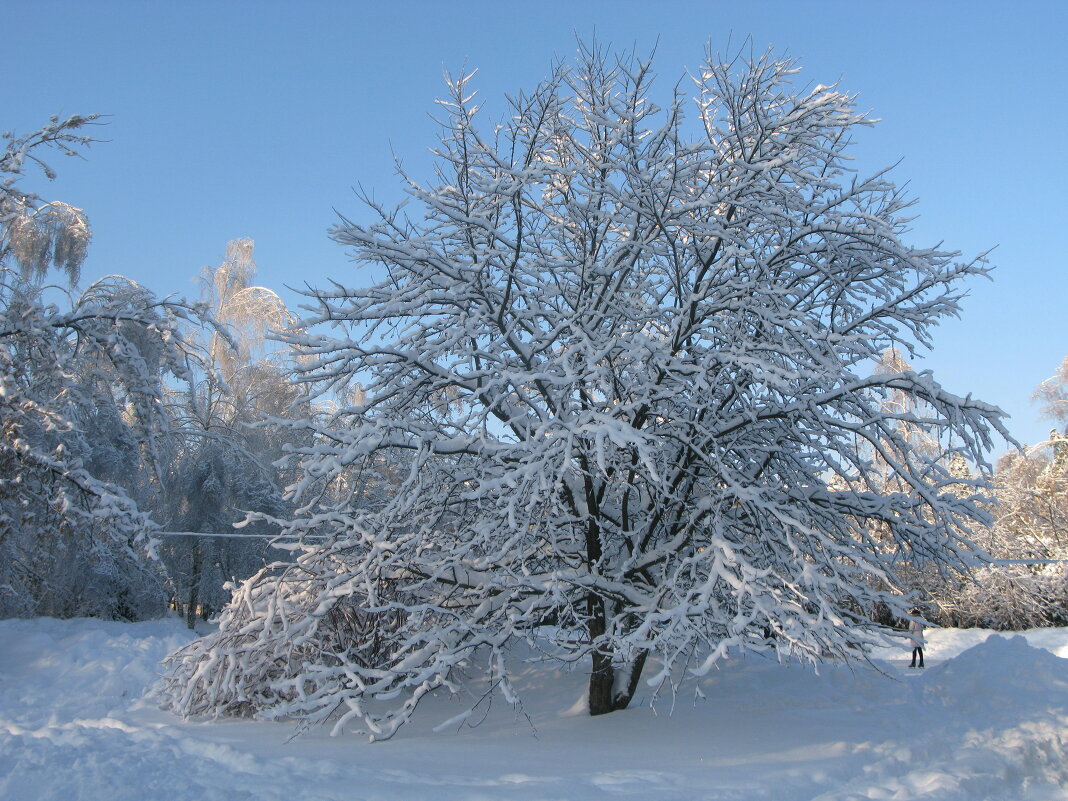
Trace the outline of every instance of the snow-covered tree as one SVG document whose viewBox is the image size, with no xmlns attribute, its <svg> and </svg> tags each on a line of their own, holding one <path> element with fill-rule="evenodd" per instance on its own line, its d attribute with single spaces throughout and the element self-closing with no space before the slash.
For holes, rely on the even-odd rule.
<svg viewBox="0 0 1068 801">
<path fill-rule="evenodd" d="M 996 500 L 994 527 L 979 533 L 976 541 L 996 559 L 994 564 L 980 571 L 960 589 L 951 621 L 958 625 L 979 625 L 1007 629 L 1017 629 L 1046 625 L 1064 625 L 1068 620 L 1068 434 L 1054 428 L 1046 441 L 1006 454 L 999 462 L 993 478 Z M 1064 360 L 1055 374 L 1037 387 L 1033 399 L 1043 402 L 1046 415 L 1060 422 L 1068 422 L 1068 359 Z"/>
<path fill-rule="evenodd" d="M 1041 383 L 1035 391 L 1033 399 L 1043 403 L 1043 412 L 1049 417 L 1063 424 L 1068 428 L 1068 356 L 1059 365 L 1055 374 Z"/>
<path fill-rule="evenodd" d="M 218 609 L 230 595 L 223 589 L 227 581 L 243 580 L 263 566 L 267 551 L 266 528 L 260 522 L 242 530 L 253 537 L 234 539 L 234 524 L 245 518 L 245 508 L 276 515 L 283 511 L 280 475 L 272 463 L 282 456 L 281 429 L 255 425 L 270 416 L 285 416 L 302 395 L 291 381 L 285 352 L 267 352 L 267 331 L 287 327 L 294 322 L 283 301 L 272 290 L 255 285 L 254 243 L 250 238 L 228 242 L 223 263 L 203 272 L 204 300 L 213 319 L 225 329 L 192 329 L 189 336 L 207 335 L 202 345 L 208 356 L 208 368 L 196 382 L 168 395 L 168 410 L 172 420 L 165 461 L 166 480 L 155 513 L 166 528 L 190 535 L 169 537 L 160 550 L 189 625 L 192 629 L 197 609 Z M 224 537 L 201 536 L 215 533 Z"/>
<path fill-rule="evenodd" d="M 130 495 L 138 481 L 153 481 L 160 440 L 168 425 L 161 404 L 166 374 L 181 379 L 189 377 L 188 360 L 195 355 L 181 334 L 180 323 L 199 318 L 197 310 L 180 301 L 160 300 L 134 282 L 116 275 L 101 279 L 79 293 L 75 287 L 91 234 L 85 213 L 60 201 L 47 203 L 18 183 L 30 165 L 39 165 L 50 179 L 54 175 L 40 155 L 50 147 L 72 156 L 92 141 L 78 132 L 94 118 L 75 116 L 63 121 L 56 119 L 28 136 L 5 135 L 5 150 L 0 156 L 0 429 L 0 616 L 46 614 L 137 618 L 163 611 L 166 598 L 162 573 L 150 552 L 151 522 Z M 48 285 L 51 276 L 58 276 L 66 286 Z"/>
<path fill-rule="evenodd" d="M 357 726 L 379 739 L 391 736 L 429 692 L 450 687 L 481 664 L 496 688 L 512 699 L 507 646 L 542 629 L 545 654 L 589 669 L 589 710 L 596 715 L 628 706 L 648 659 L 657 665 L 650 683 L 667 687 L 750 648 L 808 660 L 858 656 L 882 631 L 868 613 L 879 602 L 904 617 L 907 603 L 871 580 L 893 555 L 959 565 L 970 557 L 966 531 L 984 512 L 947 488 L 956 480 L 945 464 L 922 450 L 886 448 L 910 413 L 884 409 L 887 393 L 901 393 L 929 410 L 921 423 L 936 435 L 953 436 L 964 456 L 981 465 L 992 427 L 1005 434 L 997 408 L 944 391 L 929 373 L 869 371 L 884 348 L 925 348 L 939 319 L 958 313 L 962 279 L 987 272 L 982 263 L 905 243 L 910 204 L 883 173 L 859 179 L 845 154 L 853 129 L 871 122 L 834 87 L 794 88 L 795 64 L 766 55 L 751 61 L 707 59 L 694 78 L 693 103 L 677 88 L 662 108 L 652 101 L 650 64 L 582 47 L 575 67 L 560 64 L 535 90 L 514 95 L 504 122 L 483 127 L 469 75 L 450 81 L 435 179 L 426 186 L 405 175 L 409 210 L 384 208 L 366 197 L 374 222 L 343 221 L 332 233 L 378 281 L 357 289 L 338 284 L 312 293 L 314 333 L 291 337 L 308 357 L 300 380 L 329 388 L 360 380 L 366 397 L 322 422 L 306 422 L 316 441 L 298 452 L 304 475 L 293 491 L 303 504 L 285 532 L 304 541 L 292 561 L 263 571 L 238 588 L 215 633 L 176 655 L 164 702 L 179 713 L 257 714 Z M 901 487 L 888 489 L 868 452 L 876 454 Z M 397 484 L 368 492 L 389 465 Z"/>
</svg>

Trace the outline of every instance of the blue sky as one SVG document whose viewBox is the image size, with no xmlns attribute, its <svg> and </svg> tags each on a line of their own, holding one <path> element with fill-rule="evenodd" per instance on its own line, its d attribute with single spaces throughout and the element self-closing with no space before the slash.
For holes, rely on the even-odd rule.
<svg viewBox="0 0 1068 801">
<path fill-rule="evenodd" d="M 882 122 L 859 136 L 853 152 L 863 173 L 903 160 L 892 176 L 917 199 L 914 244 L 943 244 L 970 257 L 993 247 L 994 281 L 975 281 L 961 318 L 942 325 L 933 352 L 916 366 L 931 369 L 947 389 L 995 403 L 1011 414 L 1009 429 L 1024 442 L 1039 441 L 1051 427 L 1030 401 L 1031 392 L 1068 353 L 1064 260 L 1068 249 L 1068 160 L 1063 37 L 1068 25 L 1068 2 L 902 2 L 577 2 L 498 3 L 38 2 L 0 6 L 5 78 L 0 84 L 0 129 L 28 132 L 54 114 L 100 112 L 110 116 L 87 160 L 58 159 L 56 183 L 29 182 L 48 199 L 61 199 L 87 210 L 96 234 L 83 276 L 125 273 L 160 293 L 197 294 L 194 278 L 203 266 L 219 263 L 228 239 L 254 237 L 260 282 L 293 299 L 282 287 L 361 281 L 345 252 L 325 236 L 337 210 L 356 220 L 364 213 L 351 189 L 359 183 L 385 201 L 400 198 L 392 160 L 395 153 L 417 178 L 428 177 L 437 128 L 431 118 L 443 71 L 478 67 L 477 87 L 492 110 L 504 94 L 531 87 L 547 73 L 553 57 L 571 57 L 578 36 L 645 54 L 654 47 L 662 92 L 700 62 L 707 42 L 722 50 L 749 37 L 757 51 L 769 47 L 801 59 L 801 83 L 840 83 Z"/>
</svg>

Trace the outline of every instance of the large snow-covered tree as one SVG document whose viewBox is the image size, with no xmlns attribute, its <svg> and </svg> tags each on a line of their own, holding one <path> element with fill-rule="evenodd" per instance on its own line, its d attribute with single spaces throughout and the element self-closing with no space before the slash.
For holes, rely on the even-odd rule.
<svg viewBox="0 0 1068 801">
<path fill-rule="evenodd" d="M 379 739 L 391 736 L 424 697 L 484 664 L 494 686 L 510 697 L 508 644 L 541 630 L 555 659 L 587 665 L 591 714 L 627 707 L 648 659 L 657 665 L 650 682 L 667 686 L 750 648 L 808 660 L 858 656 L 882 631 L 869 613 L 880 602 L 905 617 L 908 602 L 873 580 L 893 556 L 957 563 L 968 560 L 967 530 L 983 511 L 950 490 L 955 478 L 941 459 L 900 445 L 902 423 L 916 423 L 981 465 L 992 427 L 1004 433 L 997 408 L 944 391 L 929 373 L 870 369 L 884 348 L 924 349 L 938 320 L 957 313 L 964 279 L 987 272 L 982 263 L 906 243 L 909 203 L 883 172 L 865 179 L 850 171 L 847 149 L 853 130 L 871 122 L 835 87 L 795 88 L 796 64 L 774 58 L 707 60 L 695 76 L 692 99 L 678 87 L 661 108 L 653 100 L 650 64 L 582 47 L 575 66 L 558 65 L 543 84 L 513 97 L 505 120 L 482 127 L 470 75 L 449 81 L 435 179 L 424 185 L 405 175 L 408 209 L 388 209 L 367 198 L 371 223 L 344 221 L 333 230 L 373 282 L 314 291 L 310 333 L 292 337 L 307 357 L 301 380 L 333 389 L 359 380 L 365 395 L 324 422 L 307 421 L 316 441 L 298 452 L 304 475 L 293 491 L 304 504 L 285 531 L 303 541 L 292 561 L 261 572 L 238 589 L 216 633 L 175 656 L 165 703 L 181 713 L 259 714 L 357 726 Z M 917 401 L 897 409 L 885 405 L 889 392 Z"/>
<path fill-rule="evenodd" d="M 0 430 L 0 616 L 46 614 L 137 618 L 164 611 L 164 578 L 150 550 L 151 521 L 134 500 L 139 486 L 159 481 L 154 469 L 167 420 L 161 405 L 166 375 L 186 381 L 194 351 L 182 335 L 180 323 L 199 319 L 199 311 L 181 301 L 158 299 L 144 288 L 121 276 L 108 276 L 79 291 L 76 286 L 91 234 L 85 212 L 62 202 L 46 202 L 20 184 L 31 166 L 39 166 L 50 179 L 54 174 L 42 158 L 49 148 L 74 156 L 92 141 L 82 133 L 94 117 L 58 119 L 26 136 L 5 135 L 0 160 Z"/>
</svg>

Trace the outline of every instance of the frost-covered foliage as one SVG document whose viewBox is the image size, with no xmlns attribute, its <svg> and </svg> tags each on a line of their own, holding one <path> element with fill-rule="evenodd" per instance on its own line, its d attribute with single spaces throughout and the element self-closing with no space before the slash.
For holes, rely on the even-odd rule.
<svg viewBox="0 0 1068 801">
<path fill-rule="evenodd" d="M 37 153 L 50 145 L 71 156 L 91 140 L 75 132 L 93 118 L 76 117 L 52 123 L 25 137 L 6 136 L 6 150 L 0 157 L 0 429 L 0 616 L 36 615 L 138 618 L 161 612 L 165 602 L 164 579 L 150 552 L 151 523 L 131 497 L 139 482 L 151 481 L 161 438 L 167 426 L 161 405 L 164 375 L 188 376 L 189 349 L 179 330 L 178 321 L 195 319 L 197 311 L 182 303 L 159 299 L 132 281 L 114 275 L 96 282 L 80 293 L 74 288 L 90 235 L 85 213 L 63 203 L 46 203 L 18 186 L 27 164 L 38 164 L 52 177 Z M 66 279 L 67 288 L 45 284 L 54 269 Z"/>
<path fill-rule="evenodd" d="M 13 260 L 27 280 L 41 280 L 52 265 L 65 273 L 71 285 L 76 284 L 91 236 L 88 220 L 82 210 L 61 202 L 44 203 L 37 194 L 23 188 L 19 183 L 29 166 L 41 168 L 47 178 L 54 179 L 56 174 L 40 155 L 42 150 L 51 149 L 67 156 L 78 156 L 80 149 L 89 146 L 94 140 L 78 131 L 95 123 L 100 115 L 75 115 L 64 120 L 54 116 L 45 127 L 21 137 L 6 131 L 0 140 L 5 148 L 0 155 L 0 224 L 3 228 L 0 238 L 0 260 L 9 270 Z"/>
<path fill-rule="evenodd" d="M 974 501 L 949 491 L 956 478 L 942 461 L 905 445 L 899 423 L 914 423 L 959 444 L 961 455 L 981 464 L 991 426 L 1004 433 L 996 408 L 945 392 L 927 372 L 869 370 L 885 347 L 928 347 L 932 325 L 959 311 L 960 281 L 987 269 L 949 253 L 906 245 L 908 202 L 883 174 L 862 180 L 851 173 L 845 152 L 853 129 L 870 123 L 846 93 L 822 85 L 798 92 L 793 62 L 708 59 L 696 74 L 693 101 L 677 90 L 662 109 L 652 101 L 650 65 L 583 48 L 575 67 L 561 65 L 535 90 L 512 97 L 510 117 L 482 127 L 469 76 L 449 82 L 436 179 L 427 186 L 407 178 L 412 211 L 389 210 L 366 198 L 376 222 L 342 222 L 333 234 L 382 280 L 364 288 L 334 287 L 311 293 L 319 332 L 291 338 L 308 356 L 302 380 L 332 389 L 359 380 L 366 394 L 325 421 L 306 421 L 315 443 L 298 451 L 304 475 L 294 489 L 303 505 L 285 531 L 303 542 L 291 561 L 263 571 L 238 588 L 215 633 L 175 655 L 164 703 L 182 714 L 257 714 L 355 726 L 380 739 L 391 736 L 426 695 L 481 667 L 511 700 L 507 645 L 546 623 L 557 633 L 550 657 L 588 667 L 591 714 L 626 707 L 650 655 L 659 669 L 649 682 L 667 687 L 750 648 L 806 660 L 857 656 L 881 634 L 870 613 L 880 603 L 904 617 L 907 601 L 873 580 L 893 557 L 958 564 L 969 559 L 968 528 L 985 516 Z M 892 392 L 916 400 L 906 410 L 885 407 Z"/>
<path fill-rule="evenodd" d="M 978 533 L 977 542 L 993 556 L 995 561 L 959 586 L 945 605 L 945 620 L 952 625 L 1013 629 L 1064 624 L 1068 621 L 1068 436 L 1053 429 L 1048 441 L 1002 457 L 994 477 L 996 503 L 994 527 Z"/>
<path fill-rule="evenodd" d="M 192 629 L 198 606 L 203 613 L 220 608 L 229 597 L 225 583 L 247 578 L 263 566 L 269 548 L 263 535 L 274 532 L 260 520 L 241 530 L 256 537 L 235 538 L 234 524 L 243 520 L 247 508 L 277 516 L 285 510 L 280 487 L 287 480 L 272 463 L 282 456 L 283 437 L 278 429 L 254 425 L 269 416 L 286 417 L 302 393 L 290 381 L 285 354 L 265 352 L 266 332 L 291 325 L 293 321 L 283 302 L 271 290 L 254 285 L 253 240 L 243 239 L 229 242 L 224 263 L 203 273 L 205 301 L 214 320 L 226 330 L 192 331 L 191 336 L 207 332 L 208 369 L 198 381 L 167 397 L 172 426 L 164 460 L 165 480 L 155 513 L 169 531 L 228 535 L 223 537 L 185 536 L 166 538 L 159 549 L 174 585 L 174 593 Z"/>
<path fill-rule="evenodd" d="M 1047 416 L 1064 424 L 1068 425 L 1068 357 L 1064 357 L 1055 374 L 1041 383 L 1034 393 L 1034 400 L 1039 401 L 1043 404 L 1043 410 Z"/>
</svg>

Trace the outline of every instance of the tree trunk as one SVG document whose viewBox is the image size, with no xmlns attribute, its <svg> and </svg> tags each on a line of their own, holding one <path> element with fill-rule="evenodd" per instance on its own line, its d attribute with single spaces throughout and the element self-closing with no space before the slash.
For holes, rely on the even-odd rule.
<svg viewBox="0 0 1068 801">
<path fill-rule="evenodd" d="M 616 691 L 615 699 L 616 709 L 625 709 L 631 702 L 641 677 L 648 654 L 648 650 L 642 649 L 628 666 L 629 674 L 626 678 L 626 684 Z"/>
<path fill-rule="evenodd" d="M 593 667 L 589 682 L 589 711 L 592 716 L 609 713 L 615 710 L 613 695 L 614 680 L 615 678 L 611 655 L 595 651 L 593 655 Z"/>
<path fill-rule="evenodd" d="M 591 715 L 599 715 L 614 711 L 613 704 L 614 668 L 612 662 L 612 655 L 597 649 L 592 654 L 592 669 L 589 681 L 589 710 Z M 606 630 L 606 614 L 604 598 L 590 592 L 587 596 L 588 633 L 590 641 L 596 649 Z"/>
<path fill-rule="evenodd" d="M 626 683 L 617 688 L 617 672 L 613 662 L 613 654 L 595 649 L 592 656 L 592 668 L 589 681 L 589 711 L 592 716 L 604 714 L 624 709 L 628 706 L 636 690 L 647 656 L 647 650 L 640 651 L 632 663 L 627 666 L 630 674 L 620 677 Z M 606 626 L 605 604 L 604 599 L 591 593 L 587 598 L 587 606 L 589 617 L 588 627 L 591 642 L 596 643 L 605 632 Z"/>
<path fill-rule="evenodd" d="M 188 602 L 186 612 L 186 624 L 191 631 L 195 628 L 197 603 L 202 564 L 202 555 L 200 543 L 193 537 L 192 566 L 189 587 Z"/>
</svg>

